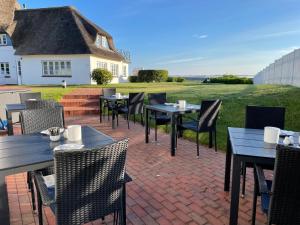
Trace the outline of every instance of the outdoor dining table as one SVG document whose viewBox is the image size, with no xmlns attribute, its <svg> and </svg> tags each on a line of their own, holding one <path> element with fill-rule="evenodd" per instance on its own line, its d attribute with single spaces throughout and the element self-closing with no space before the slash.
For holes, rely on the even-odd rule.
<svg viewBox="0 0 300 225">
<path fill-rule="evenodd" d="M 89 126 L 82 126 L 82 140 L 78 142 L 70 142 L 66 139 L 62 138 L 63 139 L 57 142 L 51 142 L 48 136 L 43 135 L 39 133 L 36 134 L 26 135 L 8 136 L 0 138 L 0 222 L 1 225 L 9 225 L 10 223 L 9 209 L 7 192 L 5 180 L 5 176 L 30 171 L 46 168 L 54 165 L 53 156 L 53 149 L 59 145 L 69 143 L 75 143 L 84 145 L 84 147 L 89 148 L 103 146 L 114 142 L 113 138 L 104 134 Z M 131 179 L 127 174 L 126 176 L 125 181 L 130 181 Z M 126 216 L 126 212 L 124 212 L 124 217 Z"/>
<path fill-rule="evenodd" d="M 230 218 L 229 225 L 238 225 L 239 194 L 240 196 L 240 180 L 241 164 L 246 162 L 250 163 L 254 163 L 273 166 L 274 165 L 276 154 L 276 144 L 270 144 L 264 142 L 264 130 L 254 129 L 239 128 L 235 128 L 229 127 L 228 130 L 227 144 L 226 161 L 225 170 L 224 187 L 224 191 L 228 192 L 230 188 L 230 171 L 232 174 L 231 189 Z M 231 160 L 233 162 L 232 173 L 231 170 Z"/>
<path fill-rule="evenodd" d="M 124 95 L 119 96 L 121 97 L 111 96 L 105 96 L 101 95 L 99 99 L 100 113 L 100 123 L 102 123 L 102 116 L 103 102 L 106 101 L 111 102 L 112 106 L 113 104 L 112 111 L 112 129 L 115 129 L 116 125 L 115 127 L 116 108 L 115 106 L 116 106 L 118 101 L 128 101 L 129 97 Z"/>
<path fill-rule="evenodd" d="M 171 141 L 171 149 L 170 147 L 171 156 L 175 156 L 176 149 L 176 145 L 177 121 L 178 115 L 182 115 L 188 113 L 194 113 L 200 111 L 201 105 L 189 104 L 187 104 L 185 108 L 179 108 L 177 104 L 164 103 L 166 104 L 146 105 L 145 108 L 145 143 L 149 143 L 149 131 L 148 133 L 149 125 L 149 111 L 153 111 L 165 113 L 170 116 L 171 120 L 171 131 L 170 135 Z"/>
<path fill-rule="evenodd" d="M 19 112 L 26 109 L 26 108 L 25 104 L 17 103 L 19 104 L 6 104 L 5 110 L 6 112 L 7 123 L 7 127 L 8 135 L 14 135 L 13 128 L 12 113 Z M 58 103 L 57 102 L 57 107 L 64 107 Z"/>
</svg>

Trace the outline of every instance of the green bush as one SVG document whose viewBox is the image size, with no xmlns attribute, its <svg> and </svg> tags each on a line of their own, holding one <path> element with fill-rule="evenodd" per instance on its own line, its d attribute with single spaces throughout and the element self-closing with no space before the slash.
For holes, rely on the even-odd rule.
<svg viewBox="0 0 300 225">
<path fill-rule="evenodd" d="M 206 80 L 206 83 L 215 83 L 232 84 L 253 84 L 253 80 L 250 78 L 244 77 L 240 77 L 233 75 L 224 75 L 220 77 L 211 78 Z"/>
<path fill-rule="evenodd" d="M 110 83 L 113 78 L 113 76 L 111 72 L 105 69 L 98 68 L 93 70 L 91 76 L 93 80 L 97 82 L 97 84 L 106 84 Z"/>
<path fill-rule="evenodd" d="M 174 82 L 174 77 L 168 77 L 166 81 L 169 82 Z"/>
<path fill-rule="evenodd" d="M 134 83 L 138 82 L 138 76 L 129 76 L 129 82 Z"/>
<path fill-rule="evenodd" d="M 168 77 L 168 71 L 166 70 L 140 70 L 138 73 L 138 81 L 141 82 L 158 82 L 167 81 Z"/>
<path fill-rule="evenodd" d="M 175 81 L 178 82 L 184 82 L 185 80 L 186 79 L 182 77 L 179 77 L 175 78 Z"/>
</svg>

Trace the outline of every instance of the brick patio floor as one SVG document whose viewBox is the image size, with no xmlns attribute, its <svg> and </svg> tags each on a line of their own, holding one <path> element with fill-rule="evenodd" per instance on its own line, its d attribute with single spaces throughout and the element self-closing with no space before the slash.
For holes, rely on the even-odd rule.
<svg viewBox="0 0 300 225">
<path fill-rule="evenodd" d="M 170 224 L 179 225 L 186 224 L 215 225 L 228 224 L 229 218 L 229 212 L 230 194 L 223 192 L 223 182 L 224 174 L 225 154 L 222 152 L 215 153 L 213 149 L 202 146 L 200 150 L 200 159 L 196 159 L 196 148 L 195 143 L 185 140 L 180 139 L 178 143 L 178 149 L 175 157 L 170 157 L 169 145 L 170 141 L 169 135 L 164 133 L 159 133 L 158 143 L 153 142 L 148 144 L 144 144 L 144 128 L 139 124 L 135 124 L 131 123 L 131 130 L 127 129 L 125 121 L 121 120 L 120 125 L 116 130 L 111 130 L 111 125 L 105 118 L 104 123 L 99 124 L 98 116 L 85 116 L 87 117 L 67 118 L 66 124 L 88 124 L 105 133 L 117 139 L 129 136 L 130 140 L 127 161 L 127 170 L 134 180 L 127 185 L 127 218 L 128 224 L 140 225 L 145 224 L 157 225 L 158 224 L 165 225 Z M 29 225 L 38 224 L 37 214 L 32 212 L 29 193 L 26 184 L 26 173 L 7 177 L 10 211 L 11 225 Z M 249 170 L 245 199 L 241 199 L 239 213 L 239 224 L 242 225 L 250 224 L 252 205 L 252 194 L 253 184 L 251 171 Z M 49 208 L 44 208 L 44 218 L 45 224 L 54 225 L 55 223 L 54 217 Z M 267 218 L 258 211 L 257 218 L 257 225 L 265 224 Z M 103 222 L 100 220 L 89 224 L 111 224 L 111 219 L 109 218 Z M 150 141 L 153 140 L 153 132 L 151 132 Z"/>
</svg>

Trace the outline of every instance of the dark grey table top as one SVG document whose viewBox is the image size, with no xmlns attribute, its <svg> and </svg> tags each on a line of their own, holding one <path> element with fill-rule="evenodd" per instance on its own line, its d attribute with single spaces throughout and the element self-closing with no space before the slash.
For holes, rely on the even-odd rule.
<svg viewBox="0 0 300 225">
<path fill-rule="evenodd" d="M 15 112 L 23 110 L 26 108 L 25 104 L 18 103 L 20 104 L 6 104 L 6 110 L 8 111 Z"/>
<path fill-rule="evenodd" d="M 157 104 L 155 105 L 146 105 L 145 107 L 150 110 L 161 111 L 159 112 L 170 113 L 180 113 L 195 112 L 199 111 L 201 107 L 201 105 L 189 104 L 186 105 L 186 108 L 179 108 L 179 107 L 175 105 L 163 104 Z"/>
<path fill-rule="evenodd" d="M 122 100 L 126 100 L 130 97 L 123 95 L 125 96 L 121 96 L 118 98 L 115 96 L 102 96 L 101 94 L 100 98 L 106 100 L 113 101 Z"/>
<path fill-rule="evenodd" d="M 233 154 L 244 156 L 258 157 L 265 158 L 269 158 L 274 159 L 276 156 L 276 144 L 272 144 L 266 143 L 263 141 L 264 137 L 264 130 L 254 129 L 239 128 L 235 128 L 229 127 L 228 130 L 231 143 L 232 151 Z M 283 139 L 281 137 L 279 143 L 282 143 Z M 298 137 L 297 134 L 296 136 L 295 134 L 295 141 Z"/>
<path fill-rule="evenodd" d="M 39 134 L 12 136 L 0 137 L 0 171 L 12 169 L 25 166 L 33 165 L 37 163 L 49 162 L 53 161 L 53 149 L 57 146 L 62 144 L 71 143 L 83 144 L 85 148 L 90 148 L 98 146 L 101 146 L 115 142 L 111 137 L 104 134 L 91 127 L 87 126 L 82 126 L 82 140 L 79 142 L 70 142 L 66 139 L 62 138 L 59 142 L 52 142 L 49 140 L 49 136 L 46 136 Z"/>
</svg>

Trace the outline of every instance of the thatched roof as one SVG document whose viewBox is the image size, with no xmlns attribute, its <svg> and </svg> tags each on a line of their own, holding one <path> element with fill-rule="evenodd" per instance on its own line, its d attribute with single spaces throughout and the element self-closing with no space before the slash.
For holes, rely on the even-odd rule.
<svg viewBox="0 0 300 225">
<path fill-rule="evenodd" d="M 0 0 L 0 32 L 2 32 L 6 31 L 6 30 L 13 21 L 14 16 L 14 12 L 17 7 L 18 10 L 19 6 L 19 5 L 16 0 Z"/>
<path fill-rule="evenodd" d="M 111 35 L 81 15 L 78 11 L 71 7 L 58 7 L 56 8 L 51 8 L 16 10 L 12 27 L 8 32 L 11 36 L 14 48 L 16 49 L 16 55 L 40 55 L 73 54 L 92 54 L 103 58 L 121 61 L 125 61 L 124 57 L 116 51 Z M 98 34 L 106 36 L 109 44 L 109 50 L 101 47 L 96 47 L 95 42 L 97 35 Z"/>
</svg>

